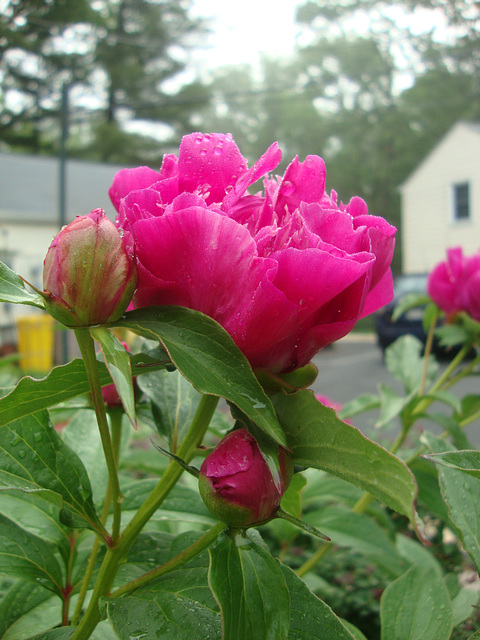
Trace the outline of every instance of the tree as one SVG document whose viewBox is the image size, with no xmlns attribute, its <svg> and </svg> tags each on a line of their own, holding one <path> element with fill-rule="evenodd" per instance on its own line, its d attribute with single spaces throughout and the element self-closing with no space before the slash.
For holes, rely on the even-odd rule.
<svg viewBox="0 0 480 640">
<path fill-rule="evenodd" d="M 185 67 L 187 50 L 201 29 L 200 23 L 188 17 L 188 0 L 161 2 L 157 0 L 78 0 L 74 3 L 63 0 L 23 2 L 12 0 L 1 14 L 1 27 L 5 43 L 1 52 L 0 72 L 4 79 L 0 109 L 0 140 L 12 147 L 21 146 L 35 152 L 50 152 L 56 147 L 62 84 L 67 83 L 75 117 L 71 121 L 71 153 L 105 161 L 134 162 L 153 156 L 158 160 L 160 156 L 155 128 L 175 141 L 189 126 L 189 118 L 209 97 L 206 88 L 198 82 L 185 86 L 180 82 L 167 88 L 165 83 L 176 78 Z M 131 129 L 131 121 L 138 123 L 136 132 Z"/>
</svg>

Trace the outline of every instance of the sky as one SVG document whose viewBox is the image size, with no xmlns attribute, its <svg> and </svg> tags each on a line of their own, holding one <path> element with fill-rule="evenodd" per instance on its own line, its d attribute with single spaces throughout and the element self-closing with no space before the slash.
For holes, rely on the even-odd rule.
<svg viewBox="0 0 480 640">
<path fill-rule="evenodd" d="M 297 29 L 294 18 L 295 7 L 300 0 L 242 0 L 233 2 L 228 0 L 195 0 L 191 15 L 207 18 L 212 33 L 208 38 L 210 48 L 195 54 L 198 65 L 209 68 L 233 64 L 257 64 L 262 53 L 278 57 L 290 54 L 293 50 Z"/>
</svg>

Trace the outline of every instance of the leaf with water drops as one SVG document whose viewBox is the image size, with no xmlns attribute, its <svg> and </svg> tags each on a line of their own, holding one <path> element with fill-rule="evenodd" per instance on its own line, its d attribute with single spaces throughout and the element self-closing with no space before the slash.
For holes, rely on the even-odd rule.
<svg viewBox="0 0 480 640">
<path fill-rule="evenodd" d="M 264 545 L 256 531 L 251 530 L 247 533 L 241 532 L 220 535 L 215 545 L 210 551 L 211 559 L 209 575 L 209 583 L 221 610 L 222 615 L 223 633 L 222 640 L 243 640 L 250 638 L 257 640 L 287 640 L 290 624 L 290 597 L 286 582 L 280 565 Z"/>
<path fill-rule="evenodd" d="M 34 609 L 40 604 L 52 597 L 50 592 L 41 586 L 35 586 L 29 581 L 17 580 L 9 588 L 0 601 L 0 638 L 3 639 L 9 629 L 20 619 Z M 58 604 L 60 600 L 56 600 Z"/>
<path fill-rule="evenodd" d="M 281 569 L 290 594 L 291 606 L 291 616 L 288 640 L 354 640 L 354 637 L 332 610 L 331 608 L 310 591 L 304 582 L 288 567 L 282 565 Z"/>
<path fill-rule="evenodd" d="M 130 594 L 117 598 L 104 598 L 102 602 L 111 625 L 120 640 L 148 640 L 153 637 L 159 640 L 192 640 L 198 638 L 205 640 L 221 640 L 221 622 L 217 606 L 207 583 L 208 553 L 203 553 L 187 565 L 179 568 Z M 175 555 L 183 550 L 182 546 L 176 550 L 173 542 L 171 552 Z M 132 551 L 131 561 L 142 549 L 137 546 L 137 551 Z"/>
<path fill-rule="evenodd" d="M 257 380 L 247 360 L 224 329 L 213 319 L 197 311 L 181 307 L 166 306 L 139 309 L 129 312 L 115 325 L 126 328 L 147 338 L 161 341 L 173 362 L 182 374 L 200 393 L 213 395 L 225 398 L 234 404 L 279 444 L 286 445 L 285 438 L 270 401 Z"/>
<path fill-rule="evenodd" d="M 434 570 L 422 567 L 414 566 L 387 587 L 381 598 L 381 640 L 449 640 L 453 623 L 452 607 L 448 592 L 442 577 Z"/>
<path fill-rule="evenodd" d="M 272 400 L 281 424 L 286 433 L 289 447 L 292 451 L 294 462 L 300 465 L 322 469 L 351 483 L 368 492 L 394 510 L 408 517 L 417 530 L 419 522 L 415 509 L 415 503 L 417 487 L 413 475 L 404 463 L 379 445 L 365 437 L 358 429 L 338 419 L 334 410 L 318 402 L 312 391 L 300 391 L 294 395 L 276 394 Z"/>
<path fill-rule="evenodd" d="M 303 517 L 306 522 L 316 527 L 331 538 L 336 545 L 352 549 L 361 554 L 368 557 L 387 572 L 391 576 L 396 577 L 405 571 L 405 564 L 398 554 L 392 541 L 383 528 L 378 525 L 375 520 L 365 514 L 353 513 L 351 509 L 341 505 L 332 504 L 321 508 L 310 508 Z"/>
<path fill-rule="evenodd" d="M 2 262 L 0 262 L 0 302 L 7 302 L 11 303 L 32 305 L 44 309 L 43 299 L 39 293 L 28 291 L 25 286 L 24 281 L 14 272 Z"/>
<path fill-rule="evenodd" d="M 74 451 L 64 444 L 50 423 L 47 412 L 40 412 L 4 426 L 0 431 L 0 490 L 16 490 L 28 492 L 65 508 L 81 520 L 83 526 L 89 526 L 101 532 L 106 533 L 98 518 L 93 503 L 91 486 L 83 464 Z"/>
<path fill-rule="evenodd" d="M 476 450 L 463 450 L 459 451 L 447 451 L 444 453 L 437 453 L 423 456 L 426 458 L 437 464 L 461 471 L 478 479 L 480 479 L 480 451 Z"/>
<path fill-rule="evenodd" d="M 26 531 L 11 520 L 0 514 L 0 574 L 26 579 L 60 595 L 62 588 L 62 570 L 54 554 L 54 546 L 38 537 Z"/>
<path fill-rule="evenodd" d="M 11 392 L 0 398 L 0 426 L 22 417 L 53 406 L 89 392 L 89 384 L 84 365 L 82 359 L 76 359 L 67 364 L 56 367 L 43 379 L 35 379 L 27 376 L 21 379 Z M 167 360 L 150 358 L 147 354 L 136 354 L 130 357 L 133 375 L 137 376 L 150 371 L 154 371 L 165 367 Z M 104 363 L 98 363 L 100 382 L 102 386 L 111 384 L 112 380 Z"/>
<path fill-rule="evenodd" d="M 467 474 L 462 470 L 439 464 L 435 466 L 438 471 L 440 484 L 443 498 L 448 508 L 451 524 L 459 536 L 466 551 L 470 554 L 478 570 L 480 570 L 480 479 Z M 422 435 L 422 441 L 426 444 L 432 454 L 440 454 L 452 451 L 454 445 L 428 433 Z"/>
</svg>

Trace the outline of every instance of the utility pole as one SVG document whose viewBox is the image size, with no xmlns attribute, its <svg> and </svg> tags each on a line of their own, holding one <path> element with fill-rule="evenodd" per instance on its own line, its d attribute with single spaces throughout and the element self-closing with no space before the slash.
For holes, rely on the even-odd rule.
<svg viewBox="0 0 480 640">
<path fill-rule="evenodd" d="M 69 131 L 69 104 L 68 95 L 69 87 L 68 83 L 64 80 L 62 87 L 60 117 L 60 134 L 59 157 L 59 179 L 58 202 L 59 224 L 60 230 L 67 223 L 66 214 L 67 163 L 66 162 L 67 157 L 66 146 Z M 60 352 L 61 364 L 65 364 L 68 360 L 69 349 L 68 348 L 68 331 L 64 329 L 61 332 Z"/>
</svg>

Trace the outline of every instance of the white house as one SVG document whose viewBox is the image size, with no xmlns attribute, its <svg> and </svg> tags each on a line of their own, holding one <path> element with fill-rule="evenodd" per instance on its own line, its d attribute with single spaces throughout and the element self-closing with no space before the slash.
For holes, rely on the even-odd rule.
<svg viewBox="0 0 480 640">
<path fill-rule="evenodd" d="M 60 171 L 59 160 L 54 158 L 5 153 L 0 153 L 0 259 L 35 285 L 40 285 L 41 269 L 45 254 L 53 238 L 60 230 Z M 103 208 L 109 217 L 114 218 L 115 212 L 108 196 L 108 189 L 115 174 L 121 166 L 69 160 L 66 162 L 65 199 L 65 223 L 72 221 L 76 215 L 83 215 L 95 208 Z"/>
<path fill-rule="evenodd" d="M 60 181 L 60 163 L 57 158 L 5 153 L 0 153 L 0 260 L 38 288 L 42 288 L 42 269 L 44 257 L 51 242 L 61 228 Z M 103 208 L 110 218 L 114 219 L 116 213 L 109 199 L 108 190 L 115 174 L 122 166 L 67 160 L 65 164 L 64 201 L 63 208 L 65 224 L 72 221 L 76 215 L 84 215 L 96 208 Z M 20 318 L 38 313 L 34 307 L 0 303 L 0 345 L 16 343 L 16 329 Z"/>
<path fill-rule="evenodd" d="M 480 124 L 461 121 L 452 127 L 401 186 L 402 212 L 403 273 L 427 273 L 439 262 L 445 259 L 445 252 L 448 247 L 462 246 L 466 254 L 472 254 L 480 248 Z"/>
</svg>

